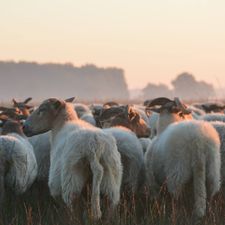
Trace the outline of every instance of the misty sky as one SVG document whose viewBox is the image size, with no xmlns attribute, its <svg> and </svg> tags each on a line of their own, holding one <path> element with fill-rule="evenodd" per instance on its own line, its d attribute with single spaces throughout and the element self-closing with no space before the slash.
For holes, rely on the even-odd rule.
<svg viewBox="0 0 225 225">
<path fill-rule="evenodd" d="M 129 88 L 143 88 L 148 82 L 169 84 L 170 80 L 183 71 L 193 72 L 197 80 L 206 80 L 213 83 L 215 87 L 225 87 L 225 0 L 95 0 L 0 0 L 0 60 L 20 60 L 44 62 L 72 62 L 76 67 L 90 62 L 101 67 L 116 66 L 124 69 Z"/>
</svg>

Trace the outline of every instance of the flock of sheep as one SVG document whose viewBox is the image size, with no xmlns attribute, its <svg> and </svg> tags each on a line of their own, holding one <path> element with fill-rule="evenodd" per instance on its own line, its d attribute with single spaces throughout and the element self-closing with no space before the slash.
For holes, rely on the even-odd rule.
<svg viewBox="0 0 225 225">
<path fill-rule="evenodd" d="M 27 191 L 35 181 L 47 183 L 52 198 L 62 199 L 70 209 L 75 209 L 74 212 L 81 223 L 83 222 L 83 212 L 81 208 L 87 186 L 91 188 L 91 217 L 95 220 L 102 218 L 102 200 L 107 197 L 109 203 L 106 212 L 105 219 L 110 221 L 123 193 L 127 196 L 128 202 L 135 198 L 137 202 L 137 211 L 141 203 L 143 193 L 148 190 L 152 198 L 159 198 L 161 187 L 165 185 L 169 194 L 176 200 L 189 188 L 193 195 L 193 211 L 191 217 L 194 224 L 198 224 L 205 215 L 207 203 L 220 189 L 225 180 L 225 124 L 224 105 L 212 103 L 185 105 L 177 97 L 173 100 L 163 97 L 145 101 L 143 105 L 122 105 L 115 102 L 108 102 L 104 104 L 95 104 L 87 105 L 73 102 L 74 98 L 63 100 L 55 98 L 50 98 L 44 101 L 37 107 L 30 106 L 31 97 L 22 102 L 17 102 L 14 98 L 12 108 L 0 107 L 1 132 L 0 141 L 0 207 L 4 206 L 5 189 L 10 189 L 17 194 L 21 194 Z"/>
</svg>

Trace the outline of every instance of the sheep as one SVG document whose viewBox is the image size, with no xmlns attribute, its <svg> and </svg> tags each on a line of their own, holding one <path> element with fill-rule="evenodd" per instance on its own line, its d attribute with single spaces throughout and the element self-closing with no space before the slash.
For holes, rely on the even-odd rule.
<svg viewBox="0 0 225 225">
<path fill-rule="evenodd" d="M 206 114 L 203 110 L 192 105 L 190 105 L 186 107 L 191 111 L 193 118 L 197 119 L 201 116 L 205 115 Z"/>
<path fill-rule="evenodd" d="M 142 147 L 137 137 L 133 132 L 126 128 L 121 126 L 117 126 L 115 127 L 105 128 L 102 130 L 106 133 L 110 134 L 115 138 L 118 150 L 119 151 L 121 155 L 121 159 L 123 167 L 123 176 L 122 181 L 121 192 L 135 193 L 140 187 L 141 179 L 142 178 L 143 178 L 144 173 L 140 178 L 140 173 L 144 172 L 143 171 L 144 163 L 144 157 Z"/>
<path fill-rule="evenodd" d="M 152 112 L 150 116 L 149 114 L 149 126 L 151 130 L 150 140 L 151 139 L 153 139 L 157 134 L 157 126 L 158 116 L 159 118 L 158 113 Z M 149 113 L 149 110 L 148 111 Z"/>
<path fill-rule="evenodd" d="M 207 197 L 213 197 L 216 192 L 220 190 L 220 140 L 217 132 L 210 123 L 201 121 L 191 120 L 181 121 L 185 119 L 184 114 L 190 114 L 190 112 L 177 98 L 173 101 L 166 98 L 157 98 L 150 103 L 151 110 L 158 112 L 159 116 L 157 132 L 157 136 L 154 138 L 145 155 L 145 162 L 147 182 L 153 192 L 157 191 L 164 182 L 166 185 L 169 193 L 170 193 L 177 199 L 179 198 L 185 187 L 189 182 L 189 187 L 193 187 L 194 202 L 193 217 L 193 222 L 198 223 L 205 214 L 206 208 L 206 201 Z M 151 108 L 159 104 L 161 108 Z"/>
<path fill-rule="evenodd" d="M 49 169 L 50 165 L 50 132 L 47 132 L 45 133 L 33 136 L 28 138 L 29 142 L 32 144 L 34 151 L 35 156 L 37 161 L 38 169 L 37 178 L 36 180 L 42 184 L 40 185 L 44 185 L 47 184 L 48 178 Z M 66 102 L 70 102 L 71 104 L 73 102 L 75 98 L 73 97 L 71 98 L 65 99 Z"/>
<path fill-rule="evenodd" d="M 3 125 L 2 132 L 2 136 L 0 136 L 0 158 L 1 163 L 0 178 L 0 185 L 1 189 L 0 193 L 1 197 L 0 198 L 2 203 L 4 196 L 4 189 L 5 183 L 7 188 L 9 188 L 17 194 L 21 194 L 25 192 L 32 184 L 36 178 L 37 172 L 37 165 L 35 155 L 34 156 L 32 145 L 28 141 L 22 130 L 22 126 L 16 121 L 9 120 Z"/>
<path fill-rule="evenodd" d="M 49 169 L 50 165 L 50 132 L 47 132 L 45 133 L 33 136 L 28 138 L 29 141 L 33 147 L 34 152 L 36 159 L 38 167 L 38 171 L 36 180 L 42 182 L 42 181 L 47 184 L 48 180 Z"/>
<path fill-rule="evenodd" d="M 90 109 L 95 119 L 98 118 L 98 117 L 101 113 L 104 108 L 105 107 L 101 104 L 95 104 L 97 103 L 89 105 L 89 109 Z"/>
<path fill-rule="evenodd" d="M 96 123 L 96 121 L 92 113 L 93 112 L 89 112 L 84 114 L 83 114 L 80 119 L 85 121 L 89 123 L 94 126 L 98 125 Z"/>
<path fill-rule="evenodd" d="M 149 117 L 149 126 L 151 130 L 150 140 L 151 139 L 153 139 L 157 134 L 157 126 L 159 115 L 158 113 L 151 111 L 151 109 L 147 107 L 146 109 L 146 113 Z M 193 111 L 188 107 L 187 108 L 189 111 L 190 109 L 191 114 L 183 114 L 184 119 L 193 119 L 193 116 L 195 119 L 195 115 L 193 115 Z M 145 102 L 145 105 L 151 101 L 149 99 L 148 102 Z"/>
<path fill-rule="evenodd" d="M 110 102 L 107 102 L 103 104 L 103 108 L 106 108 L 115 107 L 119 106 L 119 103 L 112 101 L 108 101 Z"/>
<path fill-rule="evenodd" d="M 218 132 L 221 144 L 220 148 L 221 158 L 221 182 L 224 187 L 225 181 L 225 123 L 218 121 L 213 121 L 209 123 L 216 129 L 217 133 Z"/>
<path fill-rule="evenodd" d="M 120 197 L 120 189 L 122 177 L 122 168 L 120 154 L 117 149 L 115 139 L 110 135 L 105 133 L 100 129 L 93 126 L 79 119 L 72 106 L 64 101 L 55 98 L 51 98 L 46 100 L 29 116 L 24 125 L 24 131 L 27 136 L 39 134 L 51 130 L 51 141 L 50 164 L 49 179 L 48 183 L 51 195 L 54 197 L 61 196 L 69 208 L 73 208 L 73 203 L 76 202 L 75 207 L 79 206 L 80 196 L 83 189 L 92 176 L 92 183 L 91 206 L 93 218 L 97 219 L 101 218 L 100 199 L 100 191 L 109 197 L 111 204 L 110 208 L 114 208 L 118 204 Z"/>
<path fill-rule="evenodd" d="M 96 126 L 96 122 L 93 115 L 91 110 L 87 105 L 80 103 L 75 103 L 74 106 L 74 108 L 78 116 L 78 118 L 79 118 L 93 125 L 94 126 Z"/>
<path fill-rule="evenodd" d="M 195 104 L 194 105 L 194 106 L 200 109 L 205 111 L 205 113 L 222 113 L 224 111 L 225 107 L 225 105 L 221 103 L 211 102 L 207 102 L 209 103 Z"/>
<path fill-rule="evenodd" d="M 147 124 L 149 124 L 149 115 L 147 114 L 146 113 L 145 109 L 146 107 L 139 105 L 134 105 L 133 107 L 135 111 L 137 111 L 140 116 L 146 123 Z"/>
<path fill-rule="evenodd" d="M 125 202 L 129 211 L 134 213 L 136 222 L 138 223 L 142 220 L 144 211 L 143 203 L 146 199 L 146 195 L 144 189 L 145 178 L 144 161 L 144 156 L 142 147 L 140 139 L 138 139 L 134 132 L 129 129 L 125 127 L 119 126 L 114 126 L 116 127 L 104 128 L 103 131 L 110 134 L 115 138 L 117 145 L 118 151 L 120 152 L 123 169 L 122 183 L 121 188 L 121 193 L 123 197 L 121 200 L 122 206 Z"/>
<path fill-rule="evenodd" d="M 74 106 L 74 108 L 76 112 L 78 117 L 80 118 L 85 114 L 90 112 L 90 110 L 88 106 L 84 104 L 80 103 L 75 103 Z"/>
<path fill-rule="evenodd" d="M 218 121 L 225 122 L 225 115 L 221 113 L 210 113 L 212 114 L 208 114 L 198 117 L 198 120 L 211 121 Z"/>
<path fill-rule="evenodd" d="M 28 105 L 27 103 L 33 99 L 30 97 L 21 102 L 17 102 L 14 98 L 12 99 L 13 103 L 13 107 L 16 108 L 18 108 L 21 112 L 23 115 L 28 116 L 33 109 L 33 106 Z"/>
<path fill-rule="evenodd" d="M 106 108 L 108 109 L 103 109 L 98 117 L 95 117 L 97 125 L 98 126 L 102 128 L 105 128 L 115 126 L 123 126 L 128 128 L 134 132 L 138 137 L 149 137 L 150 135 L 150 129 L 146 123 L 141 117 L 137 111 L 131 106 L 129 105 L 125 105 L 127 106 L 121 105 L 123 106 L 116 107 Z"/>
<path fill-rule="evenodd" d="M 11 108 L 0 106 L 0 115 L 4 115 L 7 116 L 12 119 L 17 120 L 21 120 L 26 118 L 19 109 L 20 108 Z"/>
<path fill-rule="evenodd" d="M 152 142 L 153 141 L 149 138 L 139 138 L 139 141 L 141 144 L 143 152 L 144 153 L 147 151 L 148 147 Z"/>
</svg>

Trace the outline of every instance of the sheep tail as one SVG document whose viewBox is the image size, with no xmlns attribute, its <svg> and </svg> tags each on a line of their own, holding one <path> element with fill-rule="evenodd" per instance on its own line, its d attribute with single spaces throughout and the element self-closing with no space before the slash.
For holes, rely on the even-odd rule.
<svg viewBox="0 0 225 225">
<path fill-rule="evenodd" d="M 194 199 L 194 203 L 193 220 L 193 224 L 198 224 L 202 217 L 205 215 L 206 207 L 207 194 L 206 187 L 206 162 L 205 157 L 200 154 L 199 155 L 197 151 L 196 153 L 195 162 L 193 166 L 193 181 Z"/>
<path fill-rule="evenodd" d="M 91 203 L 91 207 L 94 220 L 95 219 L 100 219 L 102 215 L 100 207 L 100 187 L 103 175 L 103 171 L 104 171 L 102 166 L 99 162 L 99 160 L 95 152 L 91 160 L 90 161 L 90 167 L 93 175 L 92 184 L 92 190 Z"/>
</svg>

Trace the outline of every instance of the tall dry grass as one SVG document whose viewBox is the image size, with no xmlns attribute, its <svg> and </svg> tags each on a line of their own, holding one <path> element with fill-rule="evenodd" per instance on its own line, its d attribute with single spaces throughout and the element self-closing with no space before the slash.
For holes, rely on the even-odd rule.
<svg viewBox="0 0 225 225">
<path fill-rule="evenodd" d="M 132 195 L 128 196 L 122 195 L 120 203 L 112 219 L 107 224 L 110 225 L 137 225 L 141 224 L 156 225 L 187 225 L 191 224 L 191 216 L 193 199 L 191 195 L 187 194 L 182 198 L 175 202 L 163 187 L 158 199 L 152 199 L 148 192 L 144 192 L 142 196 L 137 199 Z M 47 186 L 43 184 L 34 184 L 28 192 L 22 196 L 16 196 L 12 193 L 8 192 L 1 214 L 0 221 L 0 225 L 78 225 L 79 223 L 75 215 L 76 213 L 70 211 L 61 200 L 55 200 L 50 197 Z M 220 191 L 207 206 L 207 212 L 201 223 L 203 225 L 221 225 L 225 224 L 225 197 L 222 191 Z M 85 205 L 85 211 L 83 211 L 83 216 L 87 225 L 92 224 L 98 225 L 106 224 L 103 220 L 95 223 L 90 219 L 90 203 L 88 200 Z M 103 211 L 103 217 L 108 204 L 106 199 L 103 203 L 102 209 Z M 90 199 L 90 193 L 88 193 L 86 198 Z M 137 207 L 142 211 L 138 213 Z"/>
</svg>

